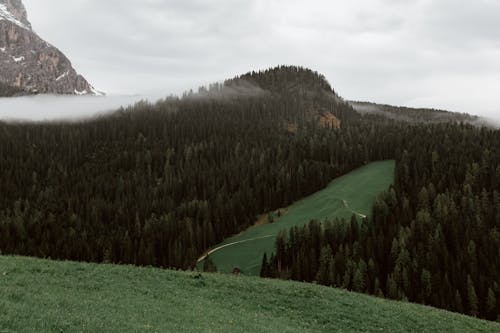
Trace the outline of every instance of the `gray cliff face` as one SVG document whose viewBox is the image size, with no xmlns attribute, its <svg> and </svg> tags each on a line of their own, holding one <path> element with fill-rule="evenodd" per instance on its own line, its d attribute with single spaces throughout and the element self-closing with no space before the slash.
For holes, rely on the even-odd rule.
<svg viewBox="0 0 500 333">
<path fill-rule="evenodd" d="M 82 95 L 99 93 L 80 75 L 75 71 L 67 57 L 56 48 L 43 40 L 33 31 L 27 16 L 26 10 L 21 0 L 0 0 L 0 83 L 19 89 L 27 93 L 74 94 Z"/>
</svg>

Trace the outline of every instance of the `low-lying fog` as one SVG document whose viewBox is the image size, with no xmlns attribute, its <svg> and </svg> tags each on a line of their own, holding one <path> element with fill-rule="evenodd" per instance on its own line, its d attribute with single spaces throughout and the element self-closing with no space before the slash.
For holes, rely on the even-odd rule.
<svg viewBox="0 0 500 333">
<path fill-rule="evenodd" d="M 79 120 L 115 111 L 122 106 L 127 106 L 135 103 L 143 99 L 151 101 L 155 101 L 164 96 L 145 95 L 115 96 L 65 96 L 43 95 L 31 96 L 0 98 L 0 120 L 5 121 L 32 121 Z"/>
<path fill-rule="evenodd" d="M 150 102 L 155 102 L 166 97 L 166 94 L 154 93 L 147 94 L 125 95 L 87 96 L 61 95 L 40 95 L 16 97 L 8 97 L 0 98 L 0 121 L 15 122 L 38 121 L 76 121 L 83 120 L 113 112 L 117 110 L 121 107 L 132 105 L 142 100 L 146 100 Z M 236 86 L 232 87 L 225 87 L 221 90 L 216 92 L 196 92 L 191 98 L 203 98 L 209 96 L 213 98 L 219 98 L 236 95 L 258 95 L 264 93 L 262 89 L 240 80 Z"/>
<path fill-rule="evenodd" d="M 113 112 L 122 107 L 132 105 L 141 100 L 146 100 L 153 102 L 165 97 L 167 95 L 155 94 L 147 95 L 119 95 L 97 96 L 69 96 L 43 95 L 16 97 L 0 98 L 0 121 L 76 121 L 90 118 L 95 116 Z M 492 116 L 491 113 L 482 117 L 482 122 L 491 126 L 500 127 L 500 114 Z"/>
</svg>

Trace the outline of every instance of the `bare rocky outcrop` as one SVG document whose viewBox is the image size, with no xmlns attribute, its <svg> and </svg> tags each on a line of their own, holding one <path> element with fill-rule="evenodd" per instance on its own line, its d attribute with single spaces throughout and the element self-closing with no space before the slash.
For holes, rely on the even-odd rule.
<svg viewBox="0 0 500 333">
<path fill-rule="evenodd" d="M 72 94 L 82 95 L 87 94 L 99 94 L 84 78 L 76 72 L 68 58 L 59 50 L 42 39 L 34 32 L 28 19 L 26 10 L 21 0 L 0 0 L 0 83 L 20 90 L 27 93 Z"/>
</svg>

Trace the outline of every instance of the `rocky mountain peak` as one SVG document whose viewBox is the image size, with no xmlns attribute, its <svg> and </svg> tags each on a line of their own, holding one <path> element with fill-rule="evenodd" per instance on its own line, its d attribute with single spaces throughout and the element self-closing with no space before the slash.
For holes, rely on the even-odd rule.
<svg viewBox="0 0 500 333">
<path fill-rule="evenodd" d="M 4 19 L 8 20 L 8 14 L 17 21 L 26 27 L 26 28 L 31 29 L 31 25 L 28 19 L 26 10 L 21 0 L 0 0 L 0 17 L 4 17 Z"/>
<path fill-rule="evenodd" d="M 80 75 L 76 72 L 68 58 L 59 50 L 42 39 L 34 32 L 28 19 L 27 12 L 21 0 L 0 0 L 0 84 L 30 94 L 35 93 L 91 95 L 100 94 Z"/>
</svg>

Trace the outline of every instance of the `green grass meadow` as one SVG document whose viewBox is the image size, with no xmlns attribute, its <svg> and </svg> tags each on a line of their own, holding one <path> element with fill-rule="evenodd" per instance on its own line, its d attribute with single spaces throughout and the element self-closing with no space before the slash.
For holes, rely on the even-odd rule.
<svg viewBox="0 0 500 333">
<path fill-rule="evenodd" d="M 354 212 L 367 216 L 371 213 L 372 206 L 376 196 L 387 189 L 394 181 L 395 161 L 382 161 L 368 164 L 332 181 L 326 188 L 287 207 L 287 213 L 272 223 L 251 227 L 238 235 L 229 238 L 213 248 L 230 245 L 212 253 L 210 257 L 216 265 L 219 272 L 228 273 L 236 267 L 240 268 L 245 275 L 259 275 L 264 253 L 271 254 L 274 250 L 275 239 L 280 231 L 307 224 L 312 219 L 322 220 L 334 217 L 350 219 Z M 348 204 L 346 208 L 344 201 Z M 237 242 L 242 243 L 231 244 Z"/>
<path fill-rule="evenodd" d="M 312 284 L 219 274 L 203 274 L 200 278 L 194 273 L 128 266 L 104 265 L 52 261 L 19 257 L 0 256 L 0 332 L 177 332 L 280 332 L 445 332 L 500 332 L 500 324 L 480 320 L 465 316 L 414 304 L 396 302 Z"/>
</svg>

